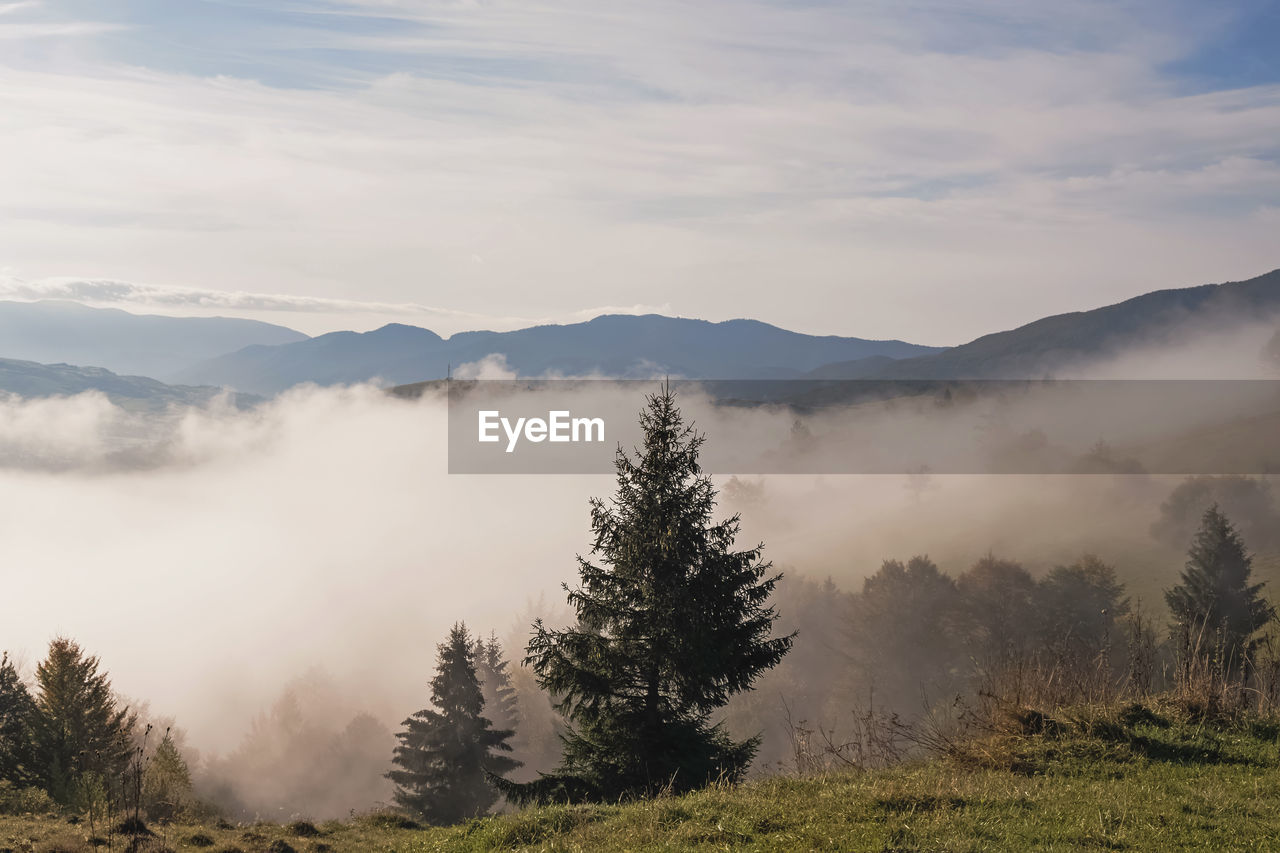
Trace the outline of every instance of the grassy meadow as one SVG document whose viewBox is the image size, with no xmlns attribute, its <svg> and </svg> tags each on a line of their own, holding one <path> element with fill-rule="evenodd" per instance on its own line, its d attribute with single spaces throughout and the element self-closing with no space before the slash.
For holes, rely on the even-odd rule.
<svg viewBox="0 0 1280 853">
<path fill-rule="evenodd" d="M 780 776 L 678 796 L 611 805 L 548 806 L 442 828 L 420 827 L 394 814 L 371 814 L 328 823 L 254 824 L 209 823 L 149 827 L 154 834 L 138 842 L 54 813 L 0 816 L 0 850 L 42 853 L 101 850 L 206 850 L 218 853 L 389 851 L 583 851 L 686 850 L 799 851 L 1159 850 L 1269 851 L 1280 837 L 1280 726 L 1251 717 L 1205 722 L 1195 714 L 1154 704 L 1017 716 L 1006 729 L 952 744 L 944 756 L 885 769 L 798 777 Z"/>
</svg>

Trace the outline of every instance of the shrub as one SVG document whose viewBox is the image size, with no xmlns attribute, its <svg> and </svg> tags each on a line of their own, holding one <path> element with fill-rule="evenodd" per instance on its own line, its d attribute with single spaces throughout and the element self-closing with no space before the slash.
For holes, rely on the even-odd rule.
<svg viewBox="0 0 1280 853">
<path fill-rule="evenodd" d="M 44 791 L 38 788 L 28 787 L 18 787 L 7 781 L 0 779 L 0 815 L 11 815 L 38 814 L 50 812 L 56 810 L 56 805 L 50 796 Z"/>
<path fill-rule="evenodd" d="M 286 828 L 292 835 L 300 837 L 314 837 L 320 835 L 320 831 L 313 823 L 303 820 L 297 820 L 290 823 Z"/>
</svg>

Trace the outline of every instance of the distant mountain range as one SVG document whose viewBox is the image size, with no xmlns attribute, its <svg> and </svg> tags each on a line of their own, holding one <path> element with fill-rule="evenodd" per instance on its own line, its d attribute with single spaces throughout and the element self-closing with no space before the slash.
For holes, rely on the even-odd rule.
<svg viewBox="0 0 1280 853">
<path fill-rule="evenodd" d="M 653 315 L 607 315 L 579 324 L 542 326 L 507 332 L 466 332 L 445 339 L 423 328 L 394 324 L 366 333 L 338 332 L 279 346 L 254 346 L 213 359 L 177 374 L 181 382 L 223 386 L 268 395 L 305 381 L 325 385 L 375 380 L 394 385 L 444 377 L 450 368 L 479 362 L 490 355 L 502 355 L 508 368 L 521 376 L 567 375 L 572 376 L 646 377 L 663 374 L 730 379 L 793 378 L 829 362 L 874 357 L 893 359 L 925 355 L 941 349 L 896 341 L 875 341 L 845 337 L 804 335 L 752 320 L 734 320 L 718 323 Z"/>
<path fill-rule="evenodd" d="M 142 375 L 170 381 L 182 370 L 207 359 L 253 345 L 283 345 L 306 340 L 308 336 L 282 326 L 236 318 L 196 318 L 138 315 L 115 309 L 94 308 L 66 301 L 17 302 L 0 300 L 0 357 L 44 363 L 61 363 L 98 367 L 120 374 Z"/>
<path fill-rule="evenodd" d="M 1247 281 L 1152 292 L 1105 308 L 1054 316 L 947 349 L 901 342 L 799 334 L 753 320 L 714 322 L 652 315 L 606 315 L 584 323 L 541 326 L 508 332 L 470 331 L 445 338 L 425 329 L 395 323 L 366 333 L 337 332 L 312 338 L 281 326 L 236 319 L 156 317 L 62 303 L 0 303 L 0 390 L 30 396 L 74 393 L 92 388 L 137 405 L 208 400 L 216 386 L 267 396 L 303 382 L 328 385 L 375 380 L 392 387 L 443 378 L 448 370 L 499 355 L 518 376 L 679 377 L 721 379 L 1036 379 L 1063 374 L 1135 347 L 1182 342 L 1189 334 L 1280 317 L 1280 269 Z M 181 384 L 164 385 L 147 376 Z"/>
<path fill-rule="evenodd" d="M 1053 316 L 948 349 L 891 341 L 802 335 L 752 320 L 736 320 L 718 323 L 658 316 L 603 316 L 582 324 L 542 326 L 510 332 L 468 332 L 444 339 L 425 329 L 393 324 L 368 333 L 340 332 L 279 346 L 255 346 L 209 360 L 177 375 L 184 383 L 225 386 L 266 395 L 307 380 L 324 385 L 377 379 L 392 386 L 445 377 L 448 367 L 477 362 L 489 355 L 504 355 L 507 367 L 521 377 L 598 375 L 625 378 L 663 374 L 691 378 L 738 379 L 869 379 L 1044 378 L 1105 358 L 1131 347 L 1175 342 L 1190 332 L 1280 315 L 1280 274 L 1278 270 L 1248 281 L 1157 291 L 1100 309 Z"/>
</svg>

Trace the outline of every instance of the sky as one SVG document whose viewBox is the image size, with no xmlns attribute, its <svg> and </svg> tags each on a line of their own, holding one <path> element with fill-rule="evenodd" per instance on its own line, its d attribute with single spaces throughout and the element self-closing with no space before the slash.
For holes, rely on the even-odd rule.
<svg viewBox="0 0 1280 853">
<path fill-rule="evenodd" d="M 0 0 L 0 298 L 64 298 L 145 313 L 236 315 L 278 322 L 311 333 L 405 322 L 448 332 L 581 320 L 605 312 L 653 312 L 718 320 L 748 316 L 800 331 L 951 345 L 1054 313 L 1092 308 L 1151 290 L 1249 278 L 1280 266 L 1280 5 L 1266 0 L 1205 4 L 1184 0 L 1030 3 L 1013 0 L 802 0 L 603 3 L 598 0 Z"/>
</svg>

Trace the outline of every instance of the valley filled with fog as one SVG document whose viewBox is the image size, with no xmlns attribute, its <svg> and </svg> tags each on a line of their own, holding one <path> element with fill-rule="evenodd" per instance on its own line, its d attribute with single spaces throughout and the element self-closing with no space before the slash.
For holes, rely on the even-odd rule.
<svg viewBox="0 0 1280 853">
<path fill-rule="evenodd" d="M 156 413 L 126 411 L 100 394 L 0 402 L 0 501 L 7 509 L 0 530 L 10 581 L 2 611 L 10 655 L 29 673 L 54 635 L 70 636 L 99 658 L 123 700 L 177 726 L 200 791 L 248 813 L 337 815 L 385 802 L 390 788 L 380 774 L 401 720 L 426 704 L 436 645 L 459 619 L 483 637 L 494 632 L 517 667 L 534 616 L 568 620 L 561 583 L 575 583 L 575 555 L 589 551 L 588 499 L 613 495 L 609 475 L 448 475 L 445 399 L 439 392 L 403 400 L 369 384 L 326 388 L 300 386 L 252 408 L 220 402 Z M 764 541 L 765 555 L 786 575 L 775 597 L 782 631 L 799 630 L 793 655 L 727 711 L 728 723 L 742 736 L 765 732 L 757 770 L 785 758 L 784 711 L 836 726 L 864 697 L 839 649 L 846 598 L 887 560 L 925 555 L 954 576 L 988 555 L 1018 561 L 1035 577 L 1092 553 L 1113 566 L 1129 597 L 1160 617 L 1160 590 L 1174 581 L 1199 512 L 1161 507 L 1186 477 L 1102 471 L 1083 476 L 901 474 L 718 476 L 721 514 L 742 513 L 742 548 Z M 693 393 L 679 402 L 709 442 L 785 447 L 803 423 L 810 458 L 859 416 L 859 409 L 796 413 L 783 406 L 726 407 Z M 1279 542 L 1256 540 L 1275 522 L 1274 477 L 1258 476 L 1239 507 L 1227 506 L 1258 555 L 1257 575 L 1280 582 Z M 517 670 L 527 775 L 555 760 L 555 715 L 527 672 Z M 1259 327 L 1235 351 L 1219 342 L 1220 375 L 1258 378 Z M 967 414 L 909 408 L 874 412 L 908 429 Z M 1159 376 L 1160 353 L 1147 353 L 1141 378 Z M 1202 429 L 1205 412 L 1188 412 L 1188 428 Z M 296 744 L 323 745 L 326 764 Z M 322 785 L 303 779 L 326 769 L 334 777 Z M 1209 488 L 1229 493 L 1237 476 Z"/>
</svg>

